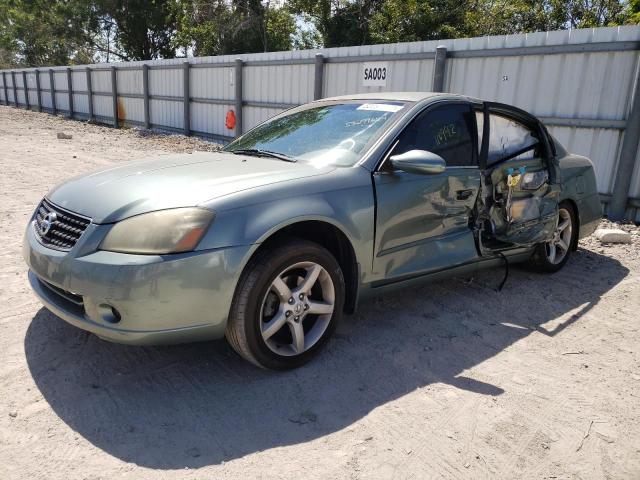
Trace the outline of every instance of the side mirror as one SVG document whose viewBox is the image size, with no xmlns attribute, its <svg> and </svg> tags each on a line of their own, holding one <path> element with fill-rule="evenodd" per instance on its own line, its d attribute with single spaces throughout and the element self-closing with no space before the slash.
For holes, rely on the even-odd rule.
<svg viewBox="0 0 640 480">
<path fill-rule="evenodd" d="M 444 172 L 446 167 L 446 163 L 444 159 L 438 155 L 429 151 L 419 150 L 410 150 L 410 151 L 397 155 L 390 156 L 390 162 L 394 168 L 410 173 L 421 174 L 436 174 Z"/>
</svg>

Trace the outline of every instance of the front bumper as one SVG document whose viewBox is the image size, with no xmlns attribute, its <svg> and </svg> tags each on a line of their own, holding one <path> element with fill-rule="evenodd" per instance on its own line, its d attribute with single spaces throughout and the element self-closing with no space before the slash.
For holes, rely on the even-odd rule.
<svg viewBox="0 0 640 480">
<path fill-rule="evenodd" d="M 95 238 L 104 236 L 100 225 L 90 225 L 78 244 L 70 252 L 60 252 L 44 246 L 38 241 L 30 223 L 26 231 L 23 248 L 23 255 L 29 267 L 29 281 L 34 291 L 48 309 L 61 318 L 80 328 L 94 333 L 104 339 L 120 343 L 137 344 L 165 344 L 218 338 L 223 337 L 235 289 L 244 262 L 249 254 L 251 245 L 170 255 L 133 255 L 95 250 Z"/>
</svg>

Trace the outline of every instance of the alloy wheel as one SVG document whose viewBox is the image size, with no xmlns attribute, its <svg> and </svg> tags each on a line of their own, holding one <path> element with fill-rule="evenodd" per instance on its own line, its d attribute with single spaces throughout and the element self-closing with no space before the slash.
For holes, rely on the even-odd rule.
<svg viewBox="0 0 640 480">
<path fill-rule="evenodd" d="M 570 212 L 564 208 L 560 208 L 555 230 L 552 239 L 546 243 L 545 247 L 548 261 L 552 264 L 556 265 L 561 263 L 568 253 L 571 245 L 572 233 L 572 220 Z"/>
<path fill-rule="evenodd" d="M 331 277 L 324 267 L 313 261 L 296 263 L 288 267 L 274 278 L 262 302 L 260 312 L 260 330 L 264 341 L 270 350 L 279 355 L 286 356 L 293 356 L 302 354 L 320 340 L 329 325 L 334 311 L 335 299 L 335 288 Z"/>
</svg>

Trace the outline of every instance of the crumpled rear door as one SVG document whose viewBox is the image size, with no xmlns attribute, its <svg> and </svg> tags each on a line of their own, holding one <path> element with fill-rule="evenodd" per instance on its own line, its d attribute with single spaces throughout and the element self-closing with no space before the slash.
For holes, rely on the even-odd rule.
<svg viewBox="0 0 640 480">
<path fill-rule="evenodd" d="M 515 246 L 530 246 L 547 241 L 552 237 L 557 224 L 560 188 L 553 162 L 555 153 L 542 124 L 534 117 L 516 108 L 488 102 L 483 111 L 477 111 L 478 134 L 481 139 L 481 165 L 483 172 L 483 183 L 479 209 L 490 225 L 482 230 L 481 244 L 493 250 Z"/>
</svg>

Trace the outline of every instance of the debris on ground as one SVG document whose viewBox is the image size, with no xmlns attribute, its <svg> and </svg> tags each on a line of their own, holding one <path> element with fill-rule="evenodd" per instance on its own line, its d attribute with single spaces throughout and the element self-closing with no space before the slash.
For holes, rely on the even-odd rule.
<svg viewBox="0 0 640 480">
<path fill-rule="evenodd" d="M 64 132 L 58 132 L 57 134 L 57 138 L 59 139 L 68 140 L 72 139 L 72 135 L 68 134 Z"/>
<path fill-rule="evenodd" d="M 596 238 L 602 243 L 624 243 L 626 244 L 631 243 L 631 234 L 627 232 L 620 229 L 598 229 L 595 233 Z"/>
</svg>

